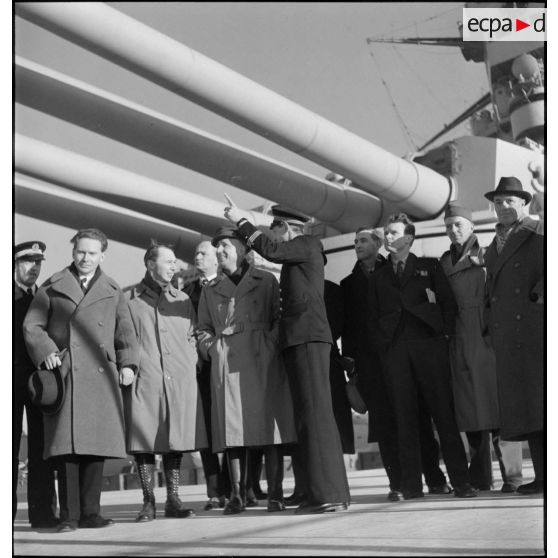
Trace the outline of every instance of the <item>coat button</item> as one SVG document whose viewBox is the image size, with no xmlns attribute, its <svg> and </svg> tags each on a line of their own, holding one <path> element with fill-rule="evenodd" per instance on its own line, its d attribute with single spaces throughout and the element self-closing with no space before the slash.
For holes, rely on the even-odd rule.
<svg viewBox="0 0 558 558">
<path fill-rule="evenodd" d="M 500 326 L 500 324 L 499 323 L 495 323 L 493 324 L 495 328 L 499 328 Z"/>
<path fill-rule="evenodd" d="M 98 370 L 100 372 L 104 372 L 104 368 L 103 367 L 99 367 Z"/>
<path fill-rule="evenodd" d="M 491 302 L 495 302 L 497 301 L 497 297 L 492 297 L 491 300 Z"/>
<path fill-rule="evenodd" d="M 162 333 L 166 333 L 167 331 L 168 330 L 164 328 L 160 328 L 160 332 Z"/>
<path fill-rule="evenodd" d="M 104 322 L 100 321 L 98 323 L 99 326 L 103 326 L 104 324 Z"/>
<path fill-rule="evenodd" d="M 521 262 L 517 262 L 515 263 L 514 264 L 514 268 L 519 268 L 521 264 L 519 263 Z"/>
<path fill-rule="evenodd" d="M 521 290 L 520 288 L 517 288 L 514 290 L 515 294 L 520 294 Z"/>
<path fill-rule="evenodd" d="M 100 343 L 99 346 L 100 348 L 104 348 L 105 344 L 104 346 L 104 343 Z"/>
<path fill-rule="evenodd" d="M 516 346 L 517 349 L 521 349 L 522 346 L 519 342 Z"/>
<path fill-rule="evenodd" d="M 517 315 L 516 316 L 516 320 L 521 320 L 521 315 L 519 314 Z"/>
</svg>

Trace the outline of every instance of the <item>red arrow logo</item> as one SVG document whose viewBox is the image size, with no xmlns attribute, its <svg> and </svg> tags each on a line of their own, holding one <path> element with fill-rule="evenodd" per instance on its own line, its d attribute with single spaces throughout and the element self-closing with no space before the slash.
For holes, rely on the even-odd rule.
<svg viewBox="0 0 558 558">
<path fill-rule="evenodd" d="M 527 23 L 521 20 L 516 18 L 516 32 L 524 29 L 531 26 Z"/>
</svg>

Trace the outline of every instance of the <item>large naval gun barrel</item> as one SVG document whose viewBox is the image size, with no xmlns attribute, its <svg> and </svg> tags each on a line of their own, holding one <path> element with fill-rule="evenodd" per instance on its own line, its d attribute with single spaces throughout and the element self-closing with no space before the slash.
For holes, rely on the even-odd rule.
<svg viewBox="0 0 558 558">
<path fill-rule="evenodd" d="M 103 3 L 34 3 L 15 3 L 18 15 L 53 32 L 206 108 L 298 154 L 348 178 L 361 189 L 394 205 L 418 219 L 432 218 L 442 211 L 450 197 L 451 188 L 447 178 L 426 167 L 401 158 L 360 137 L 167 36 Z M 292 204 L 296 206 L 297 192 L 293 191 Z"/>
</svg>

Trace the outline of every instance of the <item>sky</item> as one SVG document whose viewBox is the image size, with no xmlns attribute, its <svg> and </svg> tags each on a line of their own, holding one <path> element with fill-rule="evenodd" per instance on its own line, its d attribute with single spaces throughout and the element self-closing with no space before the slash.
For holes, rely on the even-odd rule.
<svg viewBox="0 0 558 558">
<path fill-rule="evenodd" d="M 371 49 L 366 42 L 367 37 L 431 35 L 456 36 L 462 3 L 430 3 L 153 3 L 117 2 L 110 5 L 374 143 L 401 156 L 427 140 L 488 90 L 484 66 L 465 61 L 458 49 L 377 44 Z M 329 171 L 170 92 L 39 27 L 15 17 L 15 53 L 20 56 L 122 96 L 201 129 L 323 178 Z M 260 198 L 28 108 L 15 105 L 15 131 L 220 201 L 226 189 L 242 207 L 254 207 L 263 202 Z M 15 242 L 38 238 L 47 242 L 47 256 L 42 275 L 43 279 L 67 264 L 70 256 L 69 240 L 75 231 L 16 214 Z M 143 273 L 142 249 L 111 242 L 104 267 L 123 286 L 137 281 Z M 462 125 L 453 135 L 467 133 Z"/>
</svg>

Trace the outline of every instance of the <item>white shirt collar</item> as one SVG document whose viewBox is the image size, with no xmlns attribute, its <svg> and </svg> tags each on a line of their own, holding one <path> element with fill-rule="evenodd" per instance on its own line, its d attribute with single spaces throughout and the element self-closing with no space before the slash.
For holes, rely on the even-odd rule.
<svg viewBox="0 0 558 558">
<path fill-rule="evenodd" d="M 27 292 L 28 288 L 31 288 L 33 293 L 33 295 L 35 295 L 37 290 L 37 285 L 35 284 L 32 285 L 34 286 L 29 287 L 23 284 L 16 280 L 15 279 L 16 284 L 25 292 Z"/>
</svg>

